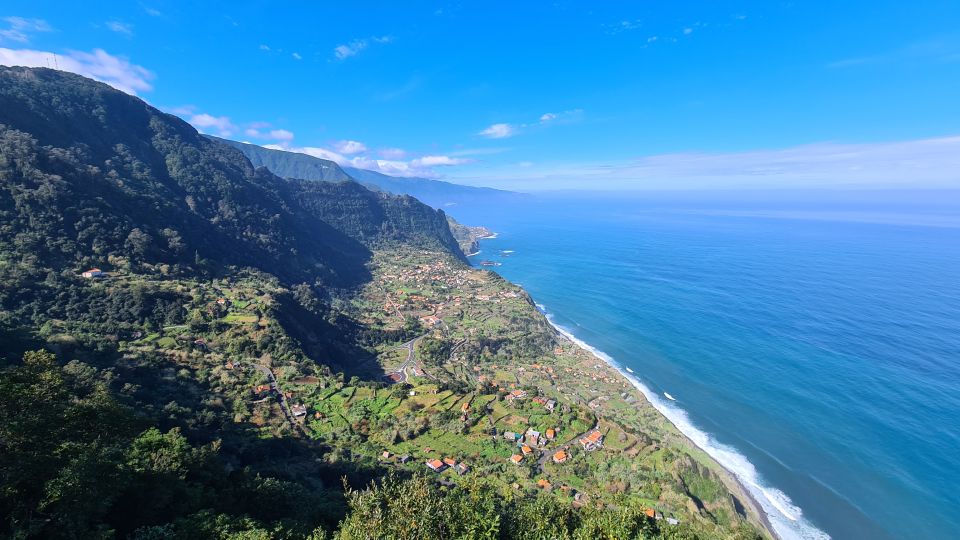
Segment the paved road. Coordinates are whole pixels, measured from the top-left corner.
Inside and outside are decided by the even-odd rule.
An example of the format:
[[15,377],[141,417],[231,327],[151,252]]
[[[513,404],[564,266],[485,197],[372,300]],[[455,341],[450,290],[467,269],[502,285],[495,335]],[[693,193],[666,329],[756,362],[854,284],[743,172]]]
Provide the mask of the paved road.
[[290,410],[286,397],[279,387],[275,376],[270,368],[257,364],[250,363],[246,364],[239,364],[249,366],[258,371],[268,379],[272,391],[276,392],[279,398],[281,409],[288,422],[298,431],[302,431],[301,426],[295,420]]
[[537,463],[540,474],[544,473],[544,466],[547,460],[558,450],[568,450],[573,443],[593,431],[599,429],[599,421],[594,427],[582,433],[577,435],[570,439],[565,443],[558,447],[554,447],[548,453],[545,448],[543,455],[539,458]]
[[408,378],[407,369],[415,368],[431,379],[436,379],[431,375],[417,362],[415,352],[415,344],[420,340],[429,334],[423,334],[401,345],[397,348],[407,348],[407,357],[404,362],[394,373],[400,374],[400,380],[397,382],[407,382]]

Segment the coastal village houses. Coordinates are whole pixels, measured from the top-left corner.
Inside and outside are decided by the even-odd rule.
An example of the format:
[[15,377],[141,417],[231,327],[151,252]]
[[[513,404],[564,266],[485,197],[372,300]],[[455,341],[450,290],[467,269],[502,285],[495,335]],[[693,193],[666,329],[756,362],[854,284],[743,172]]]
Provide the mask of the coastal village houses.
[[598,430],[594,430],[587,435],[579,439],[580,445],[587,451],[592,451],[602,447],[603,439],[602,433]]

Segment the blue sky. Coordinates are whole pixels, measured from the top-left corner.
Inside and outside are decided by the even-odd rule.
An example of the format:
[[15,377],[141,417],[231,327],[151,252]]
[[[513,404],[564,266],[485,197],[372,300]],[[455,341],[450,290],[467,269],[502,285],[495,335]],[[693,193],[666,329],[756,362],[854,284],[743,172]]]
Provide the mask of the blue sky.
[[12,0],[0,5],[0,64],[47,65],[55,54],[57,66],[104,80],[184,118],[205,132],[295,150],[393,174],[430,176],[467,183],[532,190],[565,188],[960,187],[960,1],[790,2],[616,2],[603,7],[584,2],[525,3],[513,2],[181,2],[163,1],[78,3]]

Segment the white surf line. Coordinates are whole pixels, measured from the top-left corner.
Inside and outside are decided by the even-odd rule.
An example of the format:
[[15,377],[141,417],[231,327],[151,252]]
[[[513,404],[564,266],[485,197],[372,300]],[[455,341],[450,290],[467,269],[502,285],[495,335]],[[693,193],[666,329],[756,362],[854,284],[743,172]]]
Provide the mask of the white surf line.
[[827,533],[817,528],[802,517],[802,510],[793,504],[790,498],[780,490],[769,486],[764,486],[754,465],[742,454],[734,448],[717,442],[708,434],[694,425],[685,411],[674,404],[663,400],[639,380],[632,372],[628,372],[610,356],[573,335],[569,330],[557,324],[541,304],[537,304],[552,326],[560,333],[585,350],[603,360],[629,380],[663,416],[698,447],[709,455],[743,484],[750,491],[768,518],[776,534],[783,540],[827,540],[831,538]]

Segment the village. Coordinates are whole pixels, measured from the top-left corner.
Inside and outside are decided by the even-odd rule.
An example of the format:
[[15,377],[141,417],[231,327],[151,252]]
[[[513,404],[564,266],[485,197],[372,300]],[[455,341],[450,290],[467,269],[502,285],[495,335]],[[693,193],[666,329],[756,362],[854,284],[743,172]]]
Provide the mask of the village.
[[[453,485],[467,478],[483,478],[527,495],[558,497],[576,506],[625,497],[647,508],[649,516],[673,524],[703,513],[732,516],[736,510],[719,497],[721,482],[695,461],[700,457],[616,370],[555,332],[541,316],[526,293],[485,269],[472,268],[425,251],[375,253],[372,281],[351,301],[352,316],[366,325],[404,336],[401,341],[376,344],[374,361],[362,364],[365,370],[352,377],[312,367],[310,362],[246,357],[227,344],[236,339],[262,339],[277,329],[272,313],[280,287],[252,276],[244,282],[219,282],[194,284],[192,310],[208,322],[201,325],[172,325],[132,334],[130,347],[191,351],[186,357],[234,398],[234,421],[248,423],[270,434],[292,434],[389,468],[434,476],[440,484]],[[127,278],[120,272],[109,275],[112,286],[122,286]],[[93,274],[92,281],[109,277]]]

